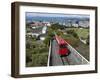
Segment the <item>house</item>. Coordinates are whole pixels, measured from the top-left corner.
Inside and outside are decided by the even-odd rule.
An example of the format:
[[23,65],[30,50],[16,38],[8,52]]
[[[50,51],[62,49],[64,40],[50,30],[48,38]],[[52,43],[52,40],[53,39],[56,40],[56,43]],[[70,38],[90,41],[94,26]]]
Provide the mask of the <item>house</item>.
[[79,26],[84,27],[84,28],[89,27],[89,21],[85,21],[87,20],[83,21],[79,21]]
[[39,35],[40,40],[45,40],[46,36],[46,34],[43,34]]

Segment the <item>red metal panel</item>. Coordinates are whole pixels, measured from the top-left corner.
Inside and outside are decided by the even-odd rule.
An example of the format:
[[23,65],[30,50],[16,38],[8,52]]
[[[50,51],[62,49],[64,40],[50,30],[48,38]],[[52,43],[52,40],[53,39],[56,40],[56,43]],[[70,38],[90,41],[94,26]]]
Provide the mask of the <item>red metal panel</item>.
[[60,37],[56,35],[55,37],[59,45],[66,44],[67,44],[65,40]]
[[69,51],[67,48],[60,48],[59,50],[59,54],[62,55],[68,55]]
[[63,55],[68,55],[69,53],[69,49],[66,47],[64,48],[60,46],[67,46],[67,42],[63,39],[60,37],[56,35],[55,38],[59,46],[59,53],[58,51],[59,54],[65,56]]

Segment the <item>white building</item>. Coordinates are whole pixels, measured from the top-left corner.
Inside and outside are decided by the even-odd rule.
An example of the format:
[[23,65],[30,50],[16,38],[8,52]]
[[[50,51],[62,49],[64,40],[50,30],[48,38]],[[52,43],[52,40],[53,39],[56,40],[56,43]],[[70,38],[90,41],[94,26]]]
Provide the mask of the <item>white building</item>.
[[79,21],[79,26],[84,27],[84,28],[89,27],[90,23],[89,25],[89,21]]
[[42,34],[46,34],[47,30],[47,26],[44,26],[42,29]]
[[28,33],[25,35],[34,37],[35,35],[37,37],[41,34],[37,33]]
[[79,25],[75,23],[73,24],[72,25],[72,26],[77,27],[79,27]]

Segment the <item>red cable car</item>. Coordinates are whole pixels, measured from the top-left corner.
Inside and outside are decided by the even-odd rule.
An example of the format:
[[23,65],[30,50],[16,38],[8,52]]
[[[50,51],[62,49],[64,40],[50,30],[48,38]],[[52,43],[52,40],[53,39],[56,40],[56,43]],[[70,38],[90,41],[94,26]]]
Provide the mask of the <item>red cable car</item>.
[[70,52],[68,48],[67,47],[68,44],[67,44],[65,40],[60,37],[56,35],[55,38],[58,44],[59,47],[58,50],[59,48],[58,52],[61,57],[63,57],[69,55]]

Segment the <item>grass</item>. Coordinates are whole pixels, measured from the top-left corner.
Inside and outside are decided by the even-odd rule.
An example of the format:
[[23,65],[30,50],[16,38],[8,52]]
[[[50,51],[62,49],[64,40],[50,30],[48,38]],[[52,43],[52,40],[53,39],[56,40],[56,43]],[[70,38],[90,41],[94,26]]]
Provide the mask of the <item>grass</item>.
[[80,40],[74,37],[70,34],[66,34],[68,35],[64,35],[60,36],[65,40],[67,40],[65,41],[74,47],[77,47],[79,45],[77,45],[79,41]]
[[77,33],[79,37],[81,37],[85,39],[87,39],[87,38],[89,34],[89,29],[85,28],[67,28],[67,30],[73,30]]
[[79,46],[75,48],[77,51],[89,61],[90,60],[89,57],[90,53],[89,55],[90,51],[89,53],[89,46],[79,41],[78,44]]
[[[89,56],[90,54],[89,49],[89,45],[82,43],[79,39],[75,39],[75,38],[70,35],[72,34],[68,35],[67,33],[66,38],[66,40],[68,40],[70,45],[74,47],[77,51],[89,61]],[[74,30],[77,34],[78,36],[84,38],[82,39],[87,39],[87,38],[89,34],[89,29],[83,28],[84,29],[76,28],[68,28],[65,30]]]

